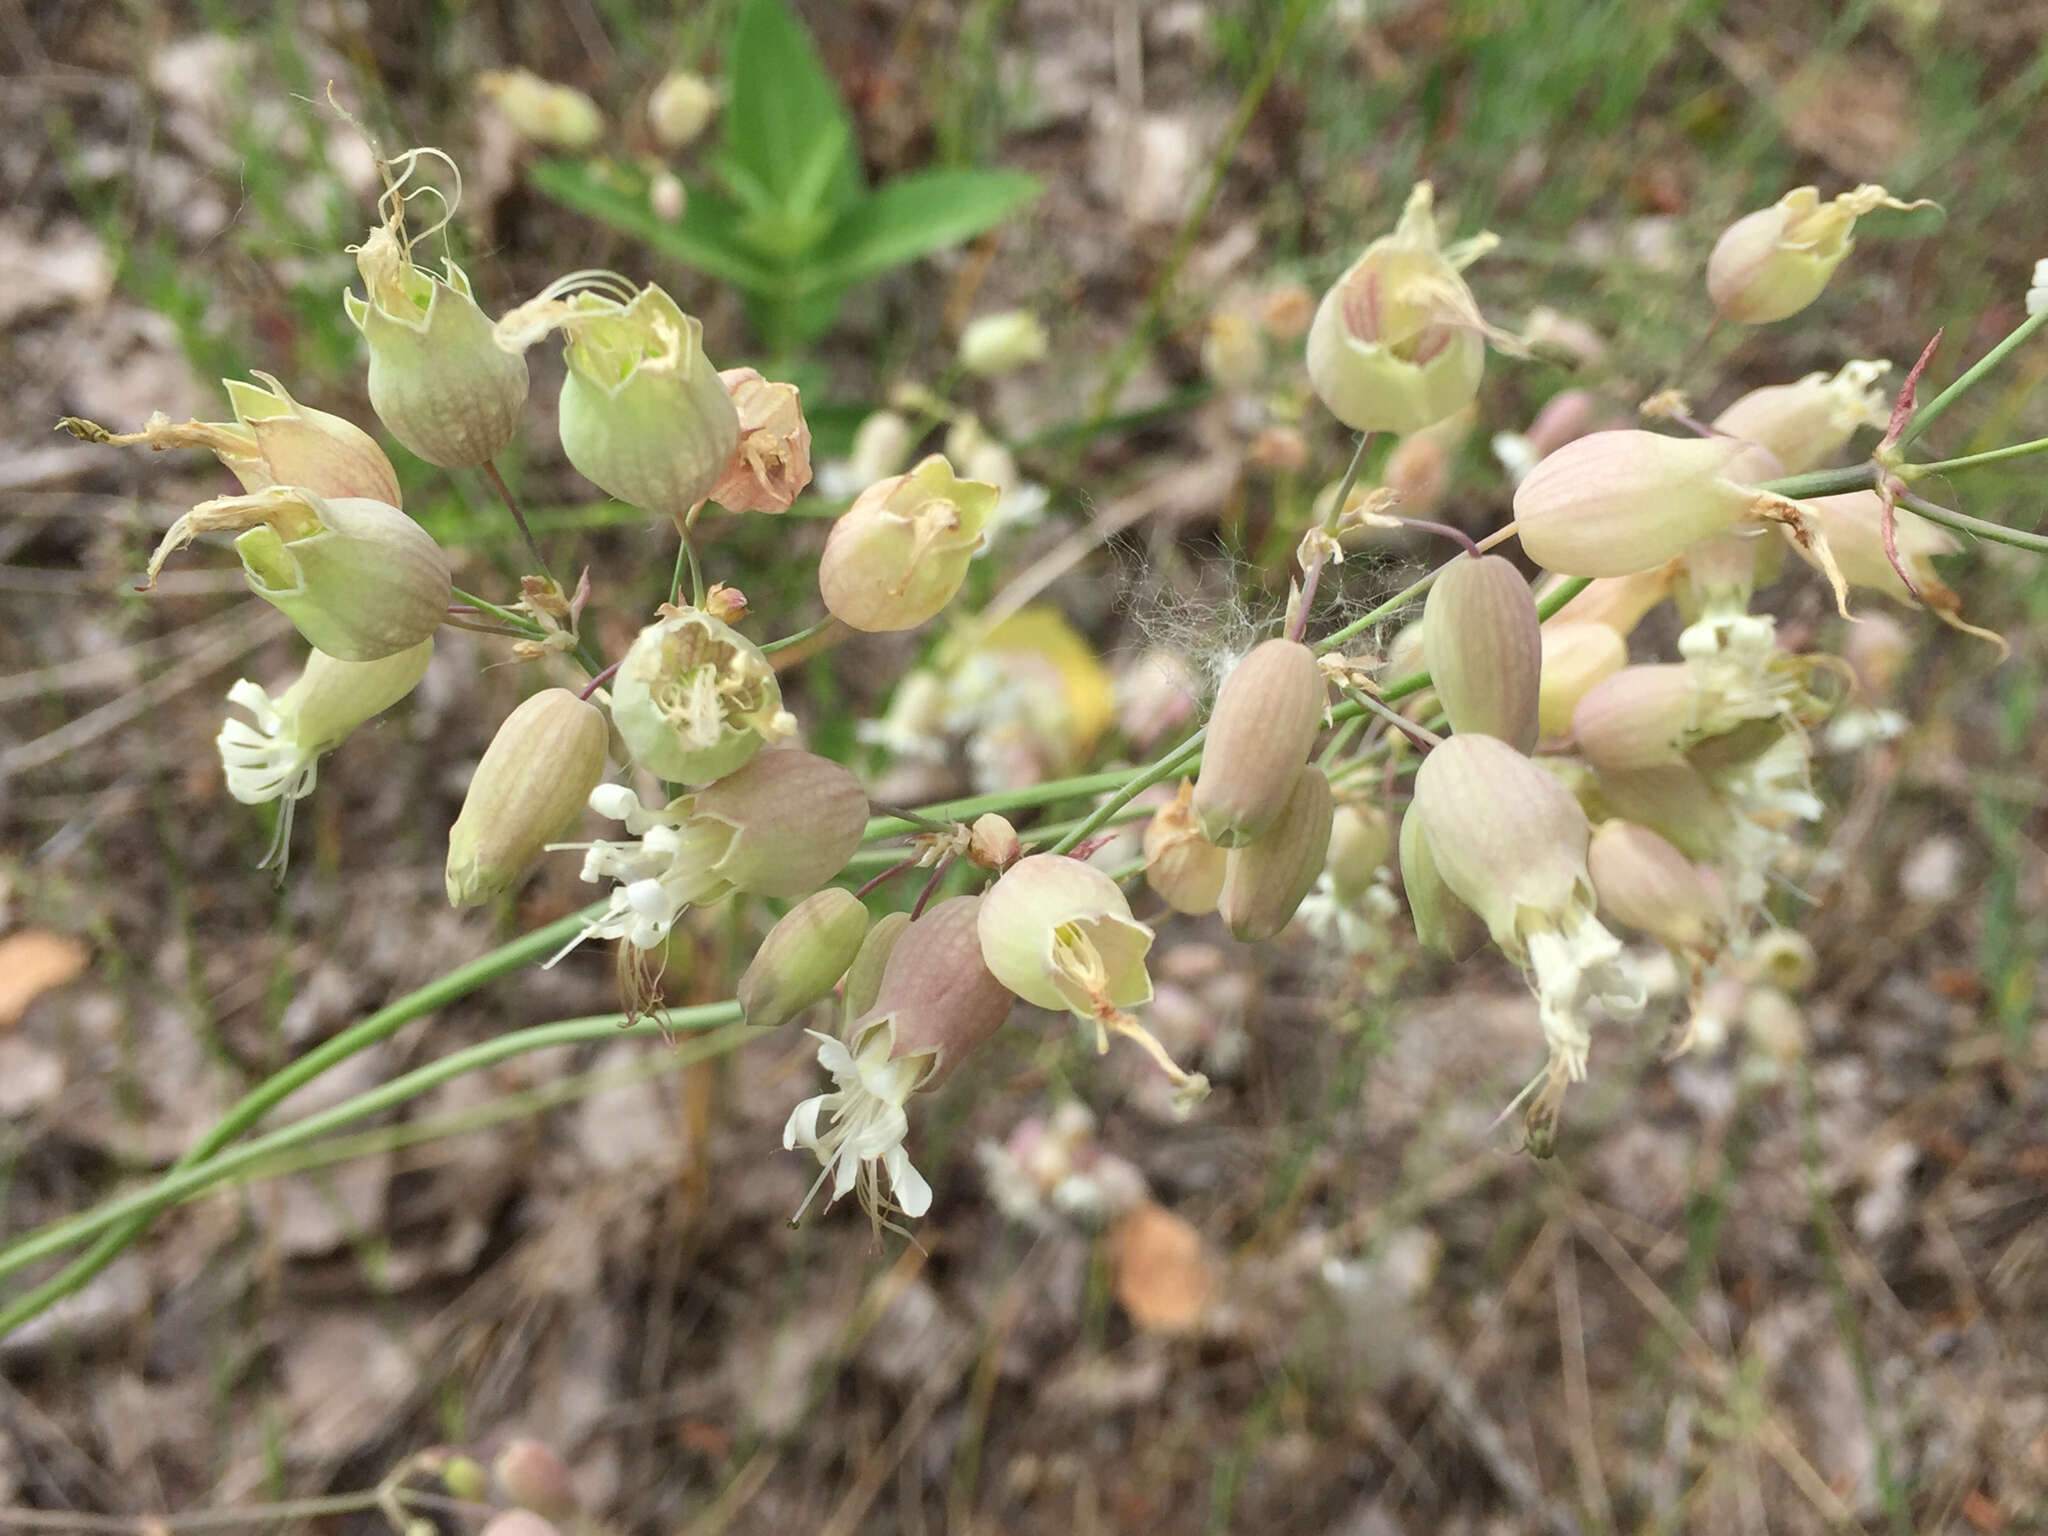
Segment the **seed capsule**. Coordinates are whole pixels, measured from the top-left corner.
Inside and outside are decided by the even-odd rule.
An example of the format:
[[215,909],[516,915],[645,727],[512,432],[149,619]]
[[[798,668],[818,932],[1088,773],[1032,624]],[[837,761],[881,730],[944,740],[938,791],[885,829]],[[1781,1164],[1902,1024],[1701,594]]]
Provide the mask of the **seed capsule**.
[[1534,749],[1538,736],[1543,644],[1534,599],[1527,583],[1511,563],[1499,556],[1457,559],[1440,573],[1430,590],[1424,610],[1424,651],[1436,692],[1453,731],[1489,734],[1525,752]]
[[1231,671],[1217,697],[1193,798],[1193,809],[1203,837],[1225,849],[1255,840],[1273,823],[1286,803],[1321,728],[1326,702],[1326,684],[1313,652],[1301,642],[1275,638],[1258,645]]
[[1283,930],[1304,898],[1313,890],[1325,864],[1332,832],[1333,804],[1327,779],[1315,765],[1304,765],[1298,772],[1296,784],[1278,818],[1259,840],[1230,850],[1217,908],[1233,936],[1242,942],[1262,942]]
[[1176,911],[1196,916],[1215,910],[1225,877],[1226,853],[1200,836],[1191,807],[1192,785],[1184,780],[1175,799],[1157,810],[1147,826],[1143,842],[1147,885]]
[[560,1454],[549,1444],[529,1437],[509,1441],[493,1460],[492,1472],[507,1498],[522,1509],[552,1520],[567,1520],[576,1514],[577,1504],[572,1477]]
[[1722,234],[1709,256],[1706,279],[1709,295],[1724,318],[1743,324],[1762,324],[1784,319],[1805,308],[1822,292],[1832,274],[1853,248],[1852,231],[1859,218],[1880,207],[1903,209],[1919,205],[1898,202],[1879,185],[1862,185],[1823,204],[1815,186],[1797,187],[1769,207],[1740,218]]
[[991,971],[1008,989],[1037,1006],[1095,1017],[1098,1006],[1129,1007],[1149,1001],[1153,988],[1144,963],[1154,937],[1152,929],[1133,918],[1122,892],[1104,871],[1064,855],[1037,854],[1016,862],[990,889],[980,909],[979,930],[984,956]]
[[702,348],[702,324],[655,284],[638,289],[609,274],[577,274],[556,282],[502,318],[494,329],[500,348],[519,354],[556,328],[564,332],[567,370],[558,404],[559,430],[565,455],[580,473],[614,498],[656,514],[682,520],[710,495],[739,447],[741,424],[732,395]]
[[477,905],[507,890],[550,841],[559,836],[580,813],[605,770],[609,734],[601,711],[565,688],[543,690],[524,701],[506,718],[478,763],[450,836],[445,878],[448,901],[455,907]]
[[287,615],[314,648],[342,661],[370,662],[410,649],[433,636],[444,618],[451,590],[447,563],[431,536],[403,512],[383,503],[357,498],[328,499],[299,488],[274,486],[258,492],[204,502],[174,522],[149,562],[144,587],[153,586],[168,556],[205,532],[234,532],[249,589]]
[[1889,404],[1877,383],[1890,368],[1888,361],[1856,360],[1845,363],[1833,377],[1815,371],[1792,384],[1763,387],[1746,393],[1723,410],[1712,424],[1719,433],[1758,444],[1773,454],[1786,475],[1804,474],[1832,459],[1861,427],[1882,428],[1888,422]]
[[933,454],[909,472],[870,485],[834,524],[819,563],[819,584],[826,608],[849,627],[869,632],[892,632],[916,627],[939,613],[958,591],[1000,494],[995,485],[957,478],[944,456]]
[[1646,827],[1616,819],[1604,822],[1594,831],[1588,850],[1588,865],[1603,916],[1683,951],[1699,952],[1717,947],[1726,923],[1726,898],[1720,882],[1711,871],[1692,862],[1671,843]]
[[736,987],[747,1024],[767,1028],[785,1023],[827,996],[859,954],[870,926],[866,906],[850,892],[839,887],[827,887],[798,902],[767,934]]
[[1386,812],[1377,806],[1348,803],[1335,808],[1325,871],[1330,876],[1334,895],[1346,905],[1355,905],[1367,895],[1393,852],[1394,838],[1392,823]]
[[451,261],[444,261],[442,276],[434,275],[413,264],[402,204],[395,204],[391,217],[355,250],[367,297],[348,291],[342,296],[349,320],[362,332],[369,349],[368,394],[377,416],[400,443],[424,461],[446,469],[481,464],[494,456],[514,437],[529,385],[524,358],[507,354],[493,341],[492,324],[476,304],[468,276]]
[[1474,399],[1484,367],[1484,324],[1459,270],[1493,243],[1488,235],[1446,251],[1441,244],[1432,207],[1432,189],[1427,182],[1416,185],[1395,231],[1373,242],[1322,299],[1307,334],[1307,369],[1314,389],[1331,413],[1353,430],[1411,433],[1452,416]]
[[738,769],[765,745],[793,734],[796,721],[784,710],[774,670],[760,650],[721,621],[697,609],[676,610],[641,631],[621,663],[612,686],[612,717],[633,759],[668,782],[703,785]]
[[261,385],[223,379],[234,410],[235,422],[172,422],[161,412],[153,413],[139,432],[116,434],[82,418],[66,417],[58,425],[83,440],[121,446],[142,442],[155,450],[191,447],[209,449],[250,493],[276,485],[296,486],[329,498],[361,498],[401,506],[400,486],[387,455],[368,433],[341,417],[304,406],[291,397],[284,385],[270,374],[257,372]]
[[753,368],[724,370],[719,376],[733,402],[739,421],[739,439],[733,455],[707,497],[729,511],[786,512],[811,481],[811,433],[801,408],[800,392],[794,384],[769,382]]
[[1539,689],[1539,727],[1542,737],[1557,738],[1570,733],[1573,711],[1586,693],[1596,684],[1622,670],[1627,662],[1627,644],[1620,634],[1600,623],[1545,624],[1541,629],[1542,667]]

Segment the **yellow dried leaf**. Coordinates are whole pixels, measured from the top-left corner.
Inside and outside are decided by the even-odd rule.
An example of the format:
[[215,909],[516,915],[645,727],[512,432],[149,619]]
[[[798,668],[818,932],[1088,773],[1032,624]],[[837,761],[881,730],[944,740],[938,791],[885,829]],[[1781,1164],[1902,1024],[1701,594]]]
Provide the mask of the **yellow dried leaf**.
[[0,1028],[11,1028],[18,1022],[32,1002],[44,992],[71,981],[83,971],[89,953],[86,944],[74,936],[32,928],[0,938]]
[[1196,1323],[1215,1290],[1215,1280],[1200,1234],[1189,1222],[1153,1202],[1145,1202],[1121,1219],[1108,1233],[1109,1253],[1117,1298],[1136,1325],[1142,1329],[1171,1333],[1187,1331]]

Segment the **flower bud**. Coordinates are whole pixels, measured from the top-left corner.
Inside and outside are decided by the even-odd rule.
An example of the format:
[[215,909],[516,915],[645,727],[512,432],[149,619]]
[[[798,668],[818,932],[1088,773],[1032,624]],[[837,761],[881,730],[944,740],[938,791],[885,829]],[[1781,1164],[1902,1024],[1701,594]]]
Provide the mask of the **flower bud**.
[[1477,914],[1452,893],[1438,872],[1420,821],[1411,811],[1401,822],[1398,845],[1402,882],[1419,941],[1428,949],[1456,961],[1470,957],[1487,941],[1486,927]]
[[[1814,499],[1801,503],[1813,516],[1847,583],[1909,603],[1916,600],[1885,551],[1882,535],[1882,504],[1875,490],[1865,490]],[[1941,578],[1932,563],[1933,558],[1957,552],[1960,542],[1945,529],[1905,509],[1897,507],[1894,514],[1894,541],[1900,558],[1930,609],[1949,616],[1959,611],[1961,599]]]
[[[559,1536],[558,1526],[533,1511],[521,1508],[498,1511],[490,1517],[480,1529],[479,1536]],[[406,1536],[426,1536],[416,1527],[423,1526],[430,1531],[436,1529],[432,1522],[423,1517],[416,1525],[410,1524],[406,1527]]]
[[1459,270],[1494,243],[1489,235],[1444,251],[1433,214],[1431,186],[1418,183],[1394,232],[1373,242],[1321,301],[1307,335],[1307,367],[1314,390],[1332,414],[1353,430],[1409,433],[1443,420],[1473,401],[1484,366],[1484,324]]
[[867,1013],[874,1007],[888,959],[896,942],[911,920],[907,912],[897,911],[884,914],[873,921],[845,975],[843,994],[846,1016],[849,1021]]
[[831,1176],[834,1187],[828,1203],[858,1188],[861,1204],[877,1221],[884,1206],[880,1178],[887,1175],[893,1205],[912,1218],[928,1211],[933,1192],[902,1149],[908,1123],[903,1106],[912,1094],[935,1087],[1006,1021],[1015,999],[993,977],[981,957],[977,918],[984,898],[964,895],[942,903],[903,928],[890,953],[874,1007],[850,1026],[846,1042],[818,1033],[820,1062],[834,1075],[835,1091],[799,1103],[784,1127],[783,1147],[812,1149],[824,1169],[811,1195]]
[[[453,1497],[469,1502],[478,1503],[487,1501],[490,1495],[490,1473],[470,1456],[457,1452],[446,1453],[446,1459],[439,1461],[437,1471],[443,1486]],[[434,1463],[422,1462],[421,1471],[427,1470]]]
[[255,372],[264,387],[235,380],[223,380],[236,416],[233,423],[198,422],[173,423],[161,412],[153,413],[139,432],[116,434],[81,418],[65,417],[58,425],[83,440],[122,446],[143,442],[155,450],[190,447],[208,449],[250,493],[276,485],[296,486],[330,498],[360,498],[400,506],[400,485],[386,454],[370,435],[342,417],[302,406],[272,374]]
[[840,872],[860,844],[870,808],[855,776],[840,764],[791,746],[765,752],[691,797],[694,816],[721,819],[734,827],[734,836],[714,868],[737,890],[782,899],[794,899],[811,894]]
[[1313,294],[1305,285],[1295,281],[1283,281],[1275,284],[1259,296],[1256,307],[1260,324],[1277,341],[1291,341],[1303,336],[1312,322],[1317,302]]
[[1035,1006],[1095,1018],[1100,1008],[1133,1006],[1150,1000],[1153,988],[1144,963],[1154,937],[1152,929],[1133,919],[1122,891],[1104,871],[1064,855],[1038,854],[1021,859],[998,880],[983,899],[979,917],[980,942],[989,969],[1004,986]]
[[1278,818],[1259,840],[1229,850],[1217,909],[1234,937],[1243,942],[1262,942],[1284,929],[1303,900],[1315,886],[1325,864],[1332,832],[1333,804],[1328,782],[1321,770],[1311,764],[1299,769],[1295,786]]
[[1227,854],[1201,837],[1192,810],[1192,785],[1184,779],[1174,800],[1158,809],[1147,826],[1143,842],[1147,885],[1175,911],[1197,916],[1215,909],[1223,885]]
[[1712,871],[1694,863],[1668,841],[1646,827],[1615,818],[1602,823],[1593,833],[1586,858],[1602,914],[1611,920],[1644,933],[1673,948],[1693,952],[1709,951],[1719,944],[1726,924],[1725,893]]
[[594,146],[604,133],[604,120],[601,111],[587,95],[571,87],[545,80],[525,69],[489,71],[478,77],[477,87],[522,138],[543,147],[578,151]]
[[1418,771],[1410,817],[1416,818],[1445,887],[1482,917],[1496,945],[1531,971],[1543,1026],[1551,1047],[1553,1080],[1572,1080],[1583,1076],[1589,1037],[1580,1006],[1591,998],[1621,1017],[1640,1011],[1645,993],[1617,942],[1594,918],[1595,897],[1586,859],[1591,827],[1572,792],[1531,760],[1493,737],[1456,734],[1428,753]]
[[558,281],[501,319],[494,330],[501,348],[520,353],[555,328],[564,331],[567,369],[558,405],[560,440],[571,465],[608,495],[650,512],[681,520],[708,497],[740,445],[740,421],[733,397],[702,349],[702,326],[657,285],[638,289],[609,274],[576,274]]
[[936,1062],[922,1089],[935,1089],[944,1082],[963,1059],[998,1030],[1008,1017],[1016,998],[992,974],[983,957],[978,920],[984,897],[969,895],[943,901],[905,927],[891,949],[870,1014],[895,1016],[897,1056],[928,1050],[936,1052]]
[[228,701],[252,717],[248,721],[229,715],[216,739],[229,795],[245,805],[282,801],[274,855],[281,855],[288,843],[292,804],[312,792],[316,782],[318,760],[359,726],[407,696],[423,676],[431,658],[434,642],[426,639],[410,649],[370,662],[341,661],[314,649],[298,679],[275,701],[256,683],[240,678],[228,692]]
[[801,408],[800,392],[794,384],[769,382],[753,368],[736,368],[718,374],[736,409],[740,436],[732,457],[707,497],[730,511],[786,512],[811,480],[811,433]]
[[1599,797],[1608,812],[1654,830],[1692,860],[1710,863],[1721,856],[1736,828],[1731,810],[1696,768],[1683,760],[1653,767],[1601,772],[1598,778]]
[[524,358],[507,354],[493,340],[491,323],[476,304],[468,276],[449,259],[438,277],[413,264],[401,203],[355,252],[367,297],[345,290],[343,300],[349,319],[363,333],[369,349],[368,394],[377,416],[404,447],[426,462],[445,468],[476,466],[494,457],[513,437],[529,385]]
[[643,629],[622,661],[611,688],[611,715],[633,759],[665,781],[692,785],[713,782],[746,763],[766,744],[793,734],[795,719],[782,709],[780,689],[771,665],[759,649],[724,623],[697,609],[680,609]]
[[1853,249],[1852,229],[1859,218],[1879,207],[1902,209],[1920,205],[1898,202],[1880,186],[1864,185],[1822,204],[1815,186],[1796,187],[1771,206],[1740,218],[1721,235],[1708,259],[1706,278],[1709,294],[1723,318],[1745,324],[1763,324],[1787,318],[1809,305],[1822,292],[1832,273]]
[[819,582],[826,609],[850,627],[872,633],[913,629],[938,613],[958,590],[1000,494],[996,487],[982,482],[957,479],[947,459],[934,453],[909,472],[870,485],[832,526],[820,563]]
[[1814,980],[1818,972],[1817,958],[1810,942],[1802,934],[1786,929],[1772,929],[1757,937],[1751,946],[1747,957],[1749,973],[1758,980],[1788,993],[1802,993]]
[[768,1028],[786,1023],[828,995],[858,956],[869,928],[868,909],[851,892],[839,887],[827,887],[798,902],[768,933],[737,984],[737,993],[747,1025]]
[[558,1452],[550,1445],[530,1437],[509,1441],[493,1460],[492,1471],[506,1498],[516,1506],[552,1520],[566,1520],[577,1512],[577,1503],[571,1473]]
[[1047,353],[1048,339],[1045,328],[1034,313],[1019,309],[977,317],[964,327],[958,342],[958,357],[961,367],[970,374],[988,379],[1043,360]]
[[[1546,625],[1593,623],[1603,624],[1626,640],[1643,618],[1669,596],[1679,568],[1673,561],[1653,569],[1621,576],[1594,579],[1546,621]],[[1569,578],[1554,575],[1538,585],[1539,603]]]
[[1711,423],[1717,432],[1761,445],[1775,457],[1785,475],[1804,474],[1836,456],[1860,427],[1884,428],[1889,418],[1889,403],[1876,383],[1891,367],[1883,360],[1856,360],[1845,363],[1833,377],[1815,371],[1792,384],[1755,389],[1735,400]]
[[656,140],[664,149],[672,151],[686,147],[700,137],[722,102],[716,87],[694,73],[678,70],[667,75],[656,88],[648,102],[649,124]]
[[1355,905],[1366,897],[1393,851],[1392,822],[1385,811],[1376,805],[1349,803],[1336,807],[1324,872],[1330,876],[1334,895],[1344,904]]
[[1517,931],[1525,910],[1559,912],[1588,891],[1585,855],[1591,828],[1572,794],[1527,757],[1488,735],[1455,735],[1423,757],[1410,816],[1418,817],[1438,871],[1449,889],[1484,919],[1495,942],[1512,954],[1518,948]]
[[508,889],[539,853],[577,817],[604,773],[609,736],[602,712],[566,688],[542,690],[521,703],[503,722],[477,765],[450,836],[444,883],[451,906],[477,906]]
[[1592,686],[1582,697],[1572,716],[1572,734],[1579,751],[1595,768],[1606,772],[1648,768],[1681,761],[1686,748],[1697,736],[1703,705],[1697,674],[1684,662],[1630,666]]
[[413,648],[434,634],[445,616],[451,589],[447,564],[432,537],[406,514],[386,504],[359,498],[328,499],[304,489],[275,485],[259,492],[203,502],[172,524],[148,564],[144,588],[152,587],[167,557],[206,532],[232,531],[250,590],[283,612],[315,648],[343,661],[373,661]]
[[1200,358],[1204,374],[1221,389],[1241,391],[1251,389],[1263,375],[1268,359],[1265,339],[1251,317],[1238,308],[1226,306],[1212,313],[1205,329],[1200,349]]
[[1699,541],[1726,532],[1743,519],[1754,494],[1723,475],[1752,445],[1726,439],[1678,438],[1632,428],[1592,433],[1564,446],[1534,467],[1516,489],[1513,504],[1522,547],[1537,564],[1565,576],[1616,577],[1653,570]]
[[1596,684],[1622,670],[1627,665],[1627,646],[1624,638],[1603,623],[1545,623],[1541,630],[1541,672],[1539,694],[1539,729],[1544,738],[1557,738],[1570,733],[1573,711],[1586,692]]
[[903,470],[919,436],[908,420],[897,411],[884,409],[865,417],[855,432],[847,471],[852,490],[861,490]]
[[1435,691],[1454,732],[1487,733],[1527,753],[1537,742],[1542,643],[1534,598],[1526,581],[1509,561],[1499,556],[1456,559],[1439,573],[1429,592],[1424,611],[1424,650]]
[[1014,827],[1006,818],[994,813],[985,813],[974,821],[969,832],[967,858],[977,867],[999,872],[1017,859],[1021,853],[1021,841]]
[[1221,848],[1233,847],[1259,838],[1282,811],[1320,730],[1326,706],[1326,685],[1313,651],[1298,641],[1275,638],[1260,643],[1233,668],[1221,687],[1213,712],[1192,803],[1201,835]]

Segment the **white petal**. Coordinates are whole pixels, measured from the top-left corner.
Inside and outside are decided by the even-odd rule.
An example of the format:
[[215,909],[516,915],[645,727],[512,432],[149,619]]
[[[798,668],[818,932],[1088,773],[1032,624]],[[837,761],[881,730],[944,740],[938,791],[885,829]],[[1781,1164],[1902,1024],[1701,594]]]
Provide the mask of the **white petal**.
[[914,1218],[923,1216],[930,1208],[933,1196],[931,1187],[912,1165],[903,1149],[899,1145],[884,1156],[883,1166],[889,1177],[898,1207],[907,1216]]

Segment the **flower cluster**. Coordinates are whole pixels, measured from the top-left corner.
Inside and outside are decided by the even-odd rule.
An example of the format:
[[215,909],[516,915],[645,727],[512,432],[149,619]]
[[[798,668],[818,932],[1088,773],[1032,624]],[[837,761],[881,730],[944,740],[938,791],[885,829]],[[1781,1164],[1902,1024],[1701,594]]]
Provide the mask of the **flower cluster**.
[[[1496,237],[1445,242],[1428,183],[1322,296],[1285,281],[1217,308],[1201,356],[1257,466],[1294,471],[1309,462],[1311,400],[1361,437],[1345,480],[1317,499],[1282,631],[1231,649],[1207,723],[1064,829],[1007,817],[1103,789],[1061,785],[1114,741],[1149,750],[1195,708],[1119,693],[1085,639],[1055,608],[1007,594],[934,641],[881,719],[817,736],[940,761],[959,743],[977,785],[1003,794],[979,816],[873,808],[855,770],[806,747],[780,672],[801,644],[917,630],[955,606],[994,530],[1044,501],[969,410],[908,384],[867,420],[822,489],[847,501],[813,550],[819,624],[766,639],[736,588],[702,582],[705,512],[779,518],[811,489],[811,431],[798,388],[710,358],[703,324],[660,287],[606,272],[571,272],[493,320],[461,266],[423,255],[456,203],[420,178],[447,157],[423,148],[397,158],[342,307],[365,341],[369,406],[390,437],[427,466],[486,474],[542,564],[504,605],[456,591],[447,552],[401,507],[403,476],[362,426],[302,404],[270,374],[227,383],[232,421],[64,426],[88,441],[210,450],[241,486],[176,518],[146,571],[208,534],[231,534],[251,592],[289,616],[309,650],[297,679],[276,692],[238,679],[218,744],[231,797],[276,806],[279,861],[323,755],[420,684],[444,622],[500,634],[541,679],[481,753],[449,835],[445,892],[457,907],[501,901],[547,851],[574,851],[597,895],[568,945],[613,944],[626,1017],[663,1013],[665,967],[691,912],[733,899],[786,905],[738,980],[738,1007],[762,1031],[810,1018],[836,998],[837,1030],[811,1029],[830,1088],[795,1103],[781,1138],[820,1166],[812,1194],[918,1218],[935,1194],[911,1157],[911,1100],[944,1084],[1026,1004],[1138,1046],[1189,1112],[1211,1089],[1142,1023],[1156,933],[1123,888],[1139,875],[1166,913],[1260,944],[1295,922],[1350,958],[1401,948],[1395,871],[1419,945],[1458,960],[1490,944],[1526,977],[1544,1059],[1527,1121],[1532,1148],[1552,1144],[1566,1087],[1588,1073],[1602,1024],[1644,1014],[1652,968],[1624,934],[1664,947],[1687,1000],[1678,1041],[1709,1044],[1738,1017],[1782,1044],[1787,991],[1770,892],[1803,858],[1802,828],[1825,811],[1814,787],[1815,741],[1883,739],[1896,661],[1873,627],[1847,661],[1793,648],[1758,594],[1810,566],[1842,612],[1865,592],[1921,607],[1974,634],[1936,562],[1956,549],[1945,512],[1911,493],[1909,380],[1895,411],[1878,388],[1890,365],[1864,358],[1733,399],[1706,425],[1671,391],[1644,405],[1656,429],[1608,422],[1590,391],[1566,391],[1497,446],[1514,520],[1483,541],[1413,517],[1440,494],[1494,346],[1600,357],[1600,338],[1552,313],[1512,335],[1487,322],[1464,273]],[[553,417],[569,465],[680,541],[667,601],[626,616],[610,666],[591,653],[581,626],[591,583],[558,586],[494,465],[530,414],[527,352],[559,334],[563,371]],[[1864,186],[1825,203],[1808,187],[1734,223],[1707,259],[1706,296],[1724,321],[1768,324],[1812,304],[1849,253],[1860,216],[1909,205]],[[1420,615],[1380,656],[1348,645],[1364,621],[1314,641],[1318,584],[1351,535],[1407,524],[1466,546],[1430,577]],[[1090,1149],[1084,1119],[1039,1130],[989,1162],[1016,1209],[1109,1208],[1143,1196]],[[497,110],[535,141],[585,147],[606,131],[589,99],[515,70],[482,82]],[[1033,315],[1001,312],[965,327],[954,373],[985,380],[1044,360],[1051,339]],[[715,87],[676,75],[649,102],[649,126],[664,146],[690,142],[719,106]],[[837,883],[865,842],[904,836],[903,859],[857,891]],[[1865,467],[1807,494],[1862,430],[1886,429]],[[871,910],[870,893],[912,869],[931,871],[909,910]],[[1134,800],[1151,814],[1125,868],[1104,847]],[[1667,601],[1679,610],[1672,654],[1649,655],[1642,621]],[[1377,482],[1357,483],[1374,434],[1398,435]],[[1535,590],[1496,545],[1512,535],[1545,577]],[[586,812],[622,830],[577,839]],[[439,202],[441,220],[415,232],[407,216]],[[807,522],[779,522],[800,552]]]

